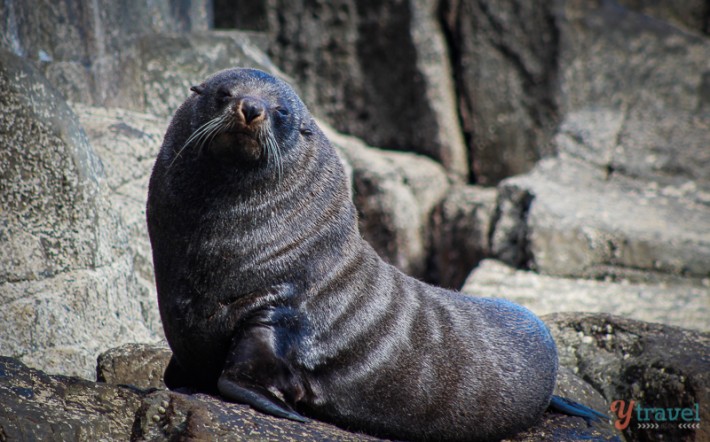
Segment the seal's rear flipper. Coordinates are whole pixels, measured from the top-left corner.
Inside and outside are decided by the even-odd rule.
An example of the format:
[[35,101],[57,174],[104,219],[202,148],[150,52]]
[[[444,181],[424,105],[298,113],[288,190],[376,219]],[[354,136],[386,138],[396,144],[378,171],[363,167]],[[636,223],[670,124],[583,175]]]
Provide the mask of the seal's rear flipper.
[[234,382],[222,376],[218,382],[218,388],[221,394],[229,399],[239,403],[247,404],[259,411],[278,417],[285,418],[304,423],[310,422],[310,420],[293,411],[288,405],[266,390],[256,387],[250,389],[239,386]]
[[609,419],[606,415],[591,408],[568,399],[553,395],[548,408],[554,411],[573,416],[581,417],[590,425],[597,422],[606,421]]

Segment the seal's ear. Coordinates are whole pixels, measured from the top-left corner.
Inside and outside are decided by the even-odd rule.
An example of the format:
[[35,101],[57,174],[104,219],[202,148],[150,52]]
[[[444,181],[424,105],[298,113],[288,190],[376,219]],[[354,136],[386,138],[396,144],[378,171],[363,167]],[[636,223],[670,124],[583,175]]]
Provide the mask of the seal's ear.
[[190,87],[190,90],[197,94],[198,95],[202,95],[202,94],[204,91],[204,86],[200,85],[194,85]]

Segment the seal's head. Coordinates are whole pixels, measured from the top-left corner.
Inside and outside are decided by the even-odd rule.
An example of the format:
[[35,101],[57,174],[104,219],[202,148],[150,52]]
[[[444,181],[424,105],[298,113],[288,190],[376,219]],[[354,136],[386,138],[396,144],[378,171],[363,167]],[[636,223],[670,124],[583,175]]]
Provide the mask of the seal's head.
[[287,154],[288,147],[296,145],[296,138],[310,133],[313,122],[305,106],[290,86],[285,82],[261,71],[250,69],[229,69],[215,74],[199,85],[191,87],[193,94],[188,100],[190,130],[176,156],[205,155],[219,163],[229,167],[242,166],[253,168],[263,164],[280,172],[283,156]]

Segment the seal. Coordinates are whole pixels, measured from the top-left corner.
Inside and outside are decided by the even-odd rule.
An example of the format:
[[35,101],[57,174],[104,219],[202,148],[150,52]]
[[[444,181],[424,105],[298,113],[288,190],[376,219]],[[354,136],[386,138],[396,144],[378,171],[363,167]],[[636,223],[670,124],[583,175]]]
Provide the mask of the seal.
[[543,323],[527,309],[504,300],[471,297],[420,282],[381,260],[371,246],[361,237],[347,179],[339,157],[293,89],[283,81],[253,69],[231,69],[217,73],[198,86],[176,112],[168,128],[150,180],[147,219],[152,246],[159,305],[166,336],[174,354],[164,375],[167,387],[212,392],[270,414],[299,421],[313,418],[381,437],[414,440],[492,440],[509,436],[536,423],[551,401],[558,361],[555,344]]

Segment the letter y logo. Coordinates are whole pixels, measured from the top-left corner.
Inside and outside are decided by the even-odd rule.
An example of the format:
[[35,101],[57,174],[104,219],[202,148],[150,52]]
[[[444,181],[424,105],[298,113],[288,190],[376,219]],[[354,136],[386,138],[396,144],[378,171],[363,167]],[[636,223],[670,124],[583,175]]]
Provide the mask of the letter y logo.
[[635,401],[631,400],[626,408],[626,402],[623,400],[617,400],[612,402],[610,406],[610,410],[616,414],[618,418],[614,424],[617,429],[621,431],[627,428],[630,422],[631,417],[633,408],[635,404]]

